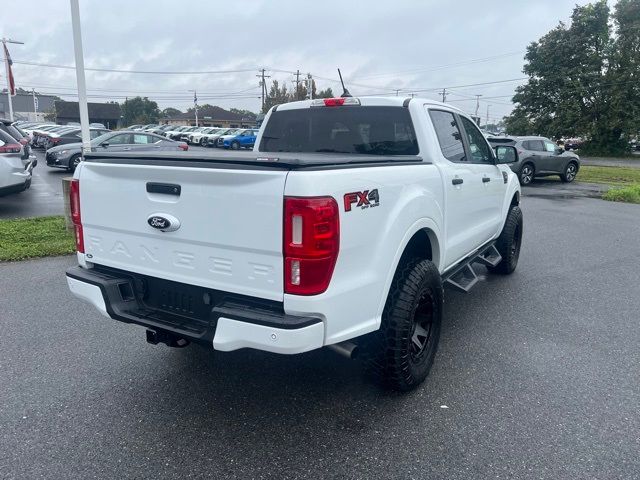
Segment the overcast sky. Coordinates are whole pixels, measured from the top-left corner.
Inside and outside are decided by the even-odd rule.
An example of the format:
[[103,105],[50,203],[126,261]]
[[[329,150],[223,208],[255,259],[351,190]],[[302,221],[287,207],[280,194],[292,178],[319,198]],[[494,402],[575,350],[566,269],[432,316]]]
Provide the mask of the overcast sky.
[[[451,86],[447,100],[472,114],[475,110],[475,94],[482,94],[479,113],[485,119],[488,104],[490,121],[510,112],[510,97],[518,81],[472,86],[465,85],[521,78],[525,47],[569,16],[577,0],[495,1],[459,0],[455,2],[419,0],[371,1],[328,0],[316,2],[282,0],[231,2],[185,0],[155,1],[143,0],[80,0],[85,67],[159,72],[228,71],[235,73],[183,75],[86,72],[90,101],[124,100],[126,96],[145,95],[158,102],[160,107],[174,106],[183,110],[193,104],[193,88],[198,90],[199,102],[259,111],[258,68],[267,68],[267,75],[292,85],[293,75],[285,71],[311,72],[320,88],[332,87],[339,94],[336,67],[340,67],[352,95],[378,93],[407,95],[412,92],[431,98],[440,98],[435,90]],[[0,0],[0,35],[23,41],[26,45],[10,45],[17,86],[52,93],[71,99],[76,85],[74,70],[19,64],[29,62],[74,66],[74,57],[69,2],[65,0]]]

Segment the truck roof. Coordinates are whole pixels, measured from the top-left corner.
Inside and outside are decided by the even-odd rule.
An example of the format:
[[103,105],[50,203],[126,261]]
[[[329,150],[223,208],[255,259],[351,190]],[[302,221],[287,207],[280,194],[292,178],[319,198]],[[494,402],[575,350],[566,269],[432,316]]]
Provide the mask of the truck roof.
[[[407,106],[409,102],[417,102],[430,105],[444,107],[462,113],[460,109],[454,106],[431,99],[420,97],[392,96],[357,96],[352,98],[358,99],[362,106]],[[307,108],[312,106],[313,102],[321,99],[315,99],[313,100],[304,100],[277,105],[275,108],[280,111]]]

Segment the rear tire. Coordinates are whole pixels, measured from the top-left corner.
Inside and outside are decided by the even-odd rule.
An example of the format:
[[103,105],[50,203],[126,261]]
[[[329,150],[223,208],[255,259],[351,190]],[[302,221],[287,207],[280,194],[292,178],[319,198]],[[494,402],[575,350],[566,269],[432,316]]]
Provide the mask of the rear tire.
[[383,312],[380,330],[363,337],[363,351],[366,367],[384,387],[399,391],[408,391],[418,386],[428,375],[433,363],[437,349],[441,327],[443,300],[443,291],[440,273],[432,261],[415,258],[400,266],[394,277]]
[[560,176],[560,178],[563,183],[570,183],[576,178],[577,174],[578,168],[576,163],[572,161],[568,163],[566,167],[564,172]]
[[500,274],[510,274],[516,269],[519,257],[521,247],[523,228],[523,217],[521,209],[517,206],[513,205],[509,212],[503,229],[495,244],[496,248],[502,257],[502,260],[494,267],[487,267],[490,272]]

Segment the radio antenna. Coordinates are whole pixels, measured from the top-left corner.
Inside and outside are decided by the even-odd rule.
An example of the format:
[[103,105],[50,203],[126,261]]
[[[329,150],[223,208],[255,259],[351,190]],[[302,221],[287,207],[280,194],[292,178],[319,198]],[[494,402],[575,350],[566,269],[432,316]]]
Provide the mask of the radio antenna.
[[342,84],[343,92],[341,96],[342,97],[352,97],[352,96],[345,86],[344,83],[341,73],[340,69],[338,67],[338,72],[341,84]]

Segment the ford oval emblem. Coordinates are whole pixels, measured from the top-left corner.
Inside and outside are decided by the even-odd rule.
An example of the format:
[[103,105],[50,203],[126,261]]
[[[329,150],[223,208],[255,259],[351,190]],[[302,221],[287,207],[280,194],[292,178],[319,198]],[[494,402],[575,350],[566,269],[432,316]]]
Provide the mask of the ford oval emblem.
[[151,227],[159,230],[165,232],[169,232],[174,231],[180,228],[180,224],[179,220],[175,217],[171,215],[162,213],[156,213],[148,216],[147,222]]

